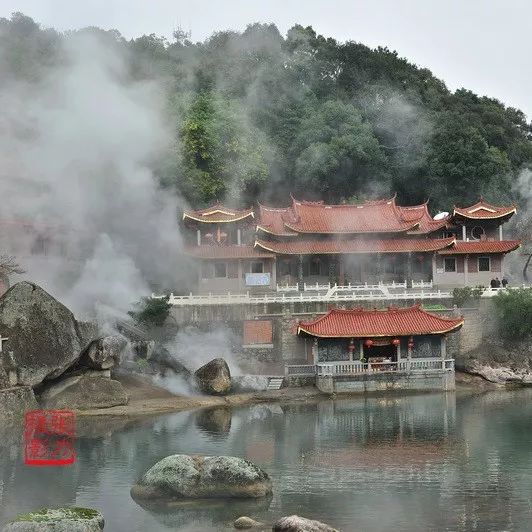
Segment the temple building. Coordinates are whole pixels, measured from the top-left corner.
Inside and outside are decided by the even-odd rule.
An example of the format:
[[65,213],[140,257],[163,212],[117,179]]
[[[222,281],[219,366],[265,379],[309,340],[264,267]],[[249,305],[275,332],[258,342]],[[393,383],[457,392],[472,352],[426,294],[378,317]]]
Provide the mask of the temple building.
[[199,261],[198,276],[200,293],[273,289],[280,285],[296,285],[301,291],[305,284],[328,283],[340,285],[387,282],[406,282],[407,286],[423,281],[444,288],[467,285],[489,285],[490,279],[504,276],[503,258],[506,254],[518,248],[520,241],[504,239],[503,226],[516,211],[515,206],[497,207],[481,199],[474,205],[464,208],[455,207],[452,213],[433,219],[426,203],[414,206],[399,206],[394,198],[368,201],[358,204],[329,205],[322,202],[299,201],[293,198],[289,207],[276,208],[259,205],[257,209],[234,210],[218,204],[205,210],[187,211],[182,215],[188,236],[186,253]]
[[387,389],[394,387],[404,389],[454,389],[454,360],[447,354],[447,335],[460,329],[464,322],[463,318],[439,316],[426,311],[419,305],[404,308],[392,307],[385,309],[334,309],[312,321],[298,323],[297,334],[305,343],[308,362],[316,367],[317,385],[323,391],[331,393],[359,391],[377,391],[383,386]]

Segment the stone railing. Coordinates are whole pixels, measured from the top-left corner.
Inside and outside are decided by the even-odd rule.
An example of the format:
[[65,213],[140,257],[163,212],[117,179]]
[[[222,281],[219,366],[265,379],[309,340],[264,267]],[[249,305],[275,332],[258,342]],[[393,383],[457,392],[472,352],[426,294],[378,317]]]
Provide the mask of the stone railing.
[[522,284],[518,286],[508,286],[505,288],[502,287],[498,288],[486,288],[480,297],[487,298],[493,297],[502,292],[506,292],[511,290],[522,289],[532,289],[531,285]]
[[285,365],[285,376],[311,376],[316,375],[316,365]]
[[403,360],[396,362],[365,363],[355,362],[344,362],[318,363],[316,366],[317,376],[351,375],[378,372],[394,372],[398,371],[407,372],[414,372],[436,370],[441,370],[454,371],[454,359],[447,359],[436,358],[432,359],[419,359]]
[[[333,287],[326,293],[308,293],[300,292],[295,294],[279,293],[275,292],[262,294],[236,293],[197,295],[193,294],[176,296],[172,293],[168,296],[168,300],[171,305],[178,306],[247,304],[276,303],[317,302],[325,302],[329,303],[340,302],[373,301],[410,301],[430,299],[448,299],[452,297],[451,293],[447,291],[435,290],[428,291],[413,289],[404,289],[400,292],[392,293],[385,291],[342,291]],[[159,299],[166,296],[152,294],[152,298]]]

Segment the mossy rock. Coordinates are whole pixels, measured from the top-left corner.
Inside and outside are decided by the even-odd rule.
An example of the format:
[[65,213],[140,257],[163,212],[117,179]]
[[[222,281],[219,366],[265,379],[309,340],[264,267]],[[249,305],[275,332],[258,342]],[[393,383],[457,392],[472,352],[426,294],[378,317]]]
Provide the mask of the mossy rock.
[[1,532],[45,532],[49,531],[58,532],[100,532],[104,527],[104,519],[101,513],[94,509],[77,507],[67,507],[63,508],[45,508],[32,512],[18,515],[16,519],[6,525]]
[[140,481],[132,488],[131,493],[132,497],[141,501],[148,500],[180,500],[190,498],[258,498],[269,496],[272,492],[272,484],[268,474],[254,464],[242,458],[222,456],[173,455],[165,458],[158,462],[144,474]]

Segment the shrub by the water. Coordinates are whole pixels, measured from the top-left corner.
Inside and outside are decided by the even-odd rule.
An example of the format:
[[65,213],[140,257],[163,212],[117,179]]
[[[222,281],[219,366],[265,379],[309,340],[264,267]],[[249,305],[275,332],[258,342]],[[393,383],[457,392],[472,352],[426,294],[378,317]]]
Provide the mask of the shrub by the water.
[[499,325],[499,331],[502,337],[509,339],[521,340],[532,336],[532,289],[517,289],[499,293],[494,299]]

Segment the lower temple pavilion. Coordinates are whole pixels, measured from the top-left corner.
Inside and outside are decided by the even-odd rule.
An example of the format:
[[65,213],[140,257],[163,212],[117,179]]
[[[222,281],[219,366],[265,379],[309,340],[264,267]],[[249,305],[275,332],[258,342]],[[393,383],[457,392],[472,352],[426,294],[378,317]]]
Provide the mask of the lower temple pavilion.
[[308,363],[314,365],[318,388],[329,393],[397,389],[425,390],[454,389],[454,360],[448,355],[447,344],[448,335],[459,330],[464,322],[463,317],[444,317],[426,311],[419,304],[410,307],[367,310],[362,308],[349,309],[334,309],[312,321],[298,323],[297,334],[304,343]]

